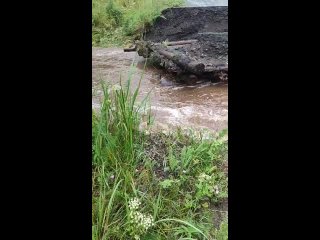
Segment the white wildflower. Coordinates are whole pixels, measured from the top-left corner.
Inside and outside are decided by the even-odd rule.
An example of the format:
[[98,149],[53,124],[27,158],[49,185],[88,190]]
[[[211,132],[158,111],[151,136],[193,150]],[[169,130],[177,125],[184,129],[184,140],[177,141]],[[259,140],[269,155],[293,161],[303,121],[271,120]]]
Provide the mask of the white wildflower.
[[[145,233],[148,229],[154,225],[154,221],[153,217],[149,214],[144,214],[139,211],[138,210],[138,209],[141,204],[140,200],[138,198],[134,198],[130,200],[128,204],[130,210],[129,214],[131,225],[132,223],[140,234]],[[139,235],[134,235],[135,239],[140,239],[135,237],[138,236],[139,238]]]
[[128,206],[129,204],[129,208],[131,211],[134,210],[138,209],[138,208],[141,204],[140,200],[138,198],[134,198],[130,200]]
[[216,186],[213,188],[215,189],[215,193],[218,194],[219,194],[219,188],[220,187]]

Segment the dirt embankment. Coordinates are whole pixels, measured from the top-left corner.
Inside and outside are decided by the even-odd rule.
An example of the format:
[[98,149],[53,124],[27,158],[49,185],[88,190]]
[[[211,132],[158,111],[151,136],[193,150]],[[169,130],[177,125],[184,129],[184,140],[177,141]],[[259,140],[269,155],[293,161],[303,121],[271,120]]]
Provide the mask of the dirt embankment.
[[191,7],[189,8],[173,8],[167,9],[163,11],[161,16],[156,19],[153,25],[147,32],[145,35],[145,39],[155,42],[159,42],[167,40],[171,41],[184,40],[194,38],[198,38],[200,33],[228,33],[228,7]]
[[[191,61],[205,64],[205,69],[210,69],[219,66],[228,66],[228,7],[224,7],[201,7],[179,8],[173,8],[164,10],[161,16],[156,19],[152,27],[147,30],[144,36],[144,40],[156,43],[187,40],[194,39],[198,41],[191,44],[177,46],[174,47],[174,51],[178,52],[188,57]],[[173,72],[179,72],[179,68],[170,61],[163,60],[162,65],[166,65],[166,69]]]

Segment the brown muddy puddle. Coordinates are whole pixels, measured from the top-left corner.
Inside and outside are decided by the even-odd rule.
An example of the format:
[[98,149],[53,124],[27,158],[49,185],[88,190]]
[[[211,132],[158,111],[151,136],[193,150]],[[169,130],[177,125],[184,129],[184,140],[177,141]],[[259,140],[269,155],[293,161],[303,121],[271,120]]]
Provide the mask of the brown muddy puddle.
[[[177,127],[197,129],[207,129],[215,131],[219,131],[227,128],[228,122],[228,85],[220,83],[214,84],[207,81],[200,80],[194,85],[181,84],[175,83],[171,80],[172,76],[166,75],[161,71],[152,67],[147,67],[142,78],[138,99],[141,101],[149,92],[152,112],[154,117],[154,128],[168,130]],[[123,84],[127,79],[130,71],[130,67],[133,62],[138,66],[131,69],[132,73],[132,88],[137,87],[143,71],[145,60],[134,52],[125,52],[120,48],[92,48],[92,103],[93,109],[99,108],[102,94],[100,80],[112,85],[120,83],[120,74]]]

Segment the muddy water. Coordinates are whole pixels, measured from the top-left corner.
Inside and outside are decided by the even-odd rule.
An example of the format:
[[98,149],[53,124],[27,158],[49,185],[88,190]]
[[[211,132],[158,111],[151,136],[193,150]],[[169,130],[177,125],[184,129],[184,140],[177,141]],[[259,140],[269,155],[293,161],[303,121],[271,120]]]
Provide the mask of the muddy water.
[[[228,120],[228,88],[227,84],[213,84],[203,80],[199,79],[197,83],[193,85],[182,84],[175,83],[171,77],[173,76],[165,75],[162,71],[149,66],[145,71],[141,84],[138,98],[140,102],[149,92],[152,112],[155,119],[154,129],[169,130],[178,126],[183,128],[206,129],[217,131],[227,128]],[[93,108],[99,108],[102,93],[100,86],[100,81],[104,81],[110,84],[119,84],[121,74],[122,81],[125,82],[129,73],[131,64],[135,63],[137,67],[131,68],[132,74],[132,86],[137,87],[143,71],[144,59],[134,52],[123,52],[123,49],[117,48],[92,48],[92,91],[93,95],[92,102]]]
[[228,6],[228,0],[186,0],[185,3],[186,6],[189,7],[197,7],[214,6]]

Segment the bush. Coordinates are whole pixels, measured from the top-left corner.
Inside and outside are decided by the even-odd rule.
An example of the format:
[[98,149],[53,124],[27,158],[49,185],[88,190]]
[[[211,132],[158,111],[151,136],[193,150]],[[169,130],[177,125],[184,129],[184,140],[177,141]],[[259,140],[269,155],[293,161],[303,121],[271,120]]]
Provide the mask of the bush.
[[122,46],[129,41],[131,41],[142,33],[146,25],[150,25],[156,17],[160,16],[161,12],[163,9],[180,5],[185,1],[181,0],[93,0],[92,5],[92,45],[101,47],[116,46]]

